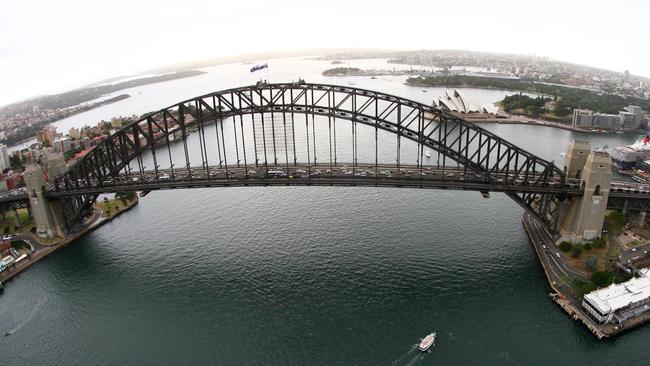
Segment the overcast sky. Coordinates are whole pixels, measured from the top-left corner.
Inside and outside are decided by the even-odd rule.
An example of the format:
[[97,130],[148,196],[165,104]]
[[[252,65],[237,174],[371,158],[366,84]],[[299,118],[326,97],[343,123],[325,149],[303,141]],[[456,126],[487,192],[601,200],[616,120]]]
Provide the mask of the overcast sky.
[[577,0],[493,0],[423,0],[232,0],[162,0],[150,1],[128,0],[93,1],[83,0],[8,0],[0,2],[0,105],[31,96],[63,91],[109,77],[135,73],[174,63],[214,57],[264,51],[277,51],[329,47],[357,47],[411,49],[462,49],[514,53],[531,53],[556,59],[619,71],[629,69],[632,74],[650,76],[650,0],[587,1]]

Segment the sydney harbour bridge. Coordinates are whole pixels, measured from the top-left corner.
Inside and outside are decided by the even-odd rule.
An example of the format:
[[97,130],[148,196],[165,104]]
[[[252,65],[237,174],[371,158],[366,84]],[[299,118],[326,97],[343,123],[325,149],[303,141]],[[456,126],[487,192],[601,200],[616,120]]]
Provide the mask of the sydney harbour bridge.
[[585,143],[575,142],[570,146],[563,169],[458,116],[435,107],[385,93],[346,86],[316,84],[300,82],[271,84],[261,82],[255,85],[219,91],[190,99],[149,114],[115,132],[70,166],[44,177],[39,167],[26,170],[26,193],[0,198],[3,208],[31,205],[39,235],[78,230],[100,193],[207,187],[258,186],[357,186],[475,190],[486,197],[492,192],[503,192],[544,223],[553,232],[581,240],[600,236],[605,208],[646,210],[650,204],[650,194],[634,189],[622,189],[610,180],[611,170],[607,154],[591,152]]

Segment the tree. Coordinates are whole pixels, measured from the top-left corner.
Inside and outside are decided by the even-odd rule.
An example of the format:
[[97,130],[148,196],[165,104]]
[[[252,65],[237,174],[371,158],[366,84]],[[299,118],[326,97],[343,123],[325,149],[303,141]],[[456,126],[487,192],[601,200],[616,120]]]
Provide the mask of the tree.
[[601,237],[600,237],[593,240],[593,247],[598,248],[603,248],[606,246],[606,242],[605,238]]
[[568,115],[572,112],[572,108],[566,104],[563,100],[561,100],[556,103],[556,106],[554,110],[555,115],[560,116],[564,116]]
[[581,244],[574,244],[572,248],[572,252],[571,253],[572,257],[577,258],[581,255],[583,249]]
[[595,271],[597,268],[598,263],[598,259],[597,256],[593,255],[590,256],[585,259],[585,265],[587,269],[591,272],[595,272]]
[[559,246],[559,249],[564,252],[566,252],[570,251],[572,247],[570,242],[566,241],[562,241]]
[[613,282],[614,274],[610,272],[598,271],[591,274],[591,280],[594,285],[598,287],[603,287],[608,286]]
[[589,251],[592,249],[592,244],[590,243],[585,243],[583,246],[584,250]]
[[132,191],[127,192],[122,191],[115,193],[115,198],[121,200],[124,205],[126,205],[128,200],[129,201],[133,201],[136,197],[135,192],[130,192]]

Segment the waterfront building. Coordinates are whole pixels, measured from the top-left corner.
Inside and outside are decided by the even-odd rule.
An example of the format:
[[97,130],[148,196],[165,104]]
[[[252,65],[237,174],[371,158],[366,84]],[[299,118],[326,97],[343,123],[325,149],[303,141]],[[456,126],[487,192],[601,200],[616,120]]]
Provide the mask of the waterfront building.
[[[445,90],[445,94],[438,97],[437,104],[440,108],[455,112],[463,113],[478,112],[473,106],[468,105],[463,97],[457,89],[453,91]],[[434,103],[436,102],[434,99]]]
[[643,120],[643,111],[641,108],[634,106],[629,106],[624,108],[625,110],[616,114],[594,113],[593,111],[586,109],[574,109],[573,114],[572,125],[577,128],[586,129],[620,130],[633,130],[641,127]]
[[594,113],[593,129],[594,128],[609,130],[616,130],[622,127],[621,121],[621,117],[619,115],[615,114]]
[[585,129],[591,129],[593,125],[594,116],[593,115],[593,111],[586,109],[573,109],[573,119],[572,123],[573,127]]
[[631,106],[624,107],[625,111],[632,113],[637,116],[642,116],[643,112],[642,108],[638,107],[639,106],[629,105]]
[[650,310],[650,284],[649,269],[641,269],[641,276],[632,278],[624,283],[617,284],[613,284],[605,288],[599,289],[583,296],[582,308],[595,320],[600,323],[619,323],[642,314]]
[[464,114],[471,113],[490,113],[495,114],[498,110],[493,106],[487,106],[477,107],[469,103],[469,102],[456,88],[452,92],[446,89],[444,94],[433,100],[433,104],[439,108],[445,110]]
[[635,116],[633,121],[634,127],[632,128],[639,128],[644,127],[646,126],[642,126],[644,120],[643,115],[643,109],[637,106],[631,105],[624,108],[625,112],[630,113]]
[[637,128],[639,124],[636,121],[636,117],[633,113],[620,111],[622,112],[619,112],[620,124],[623,129],[633,129]]

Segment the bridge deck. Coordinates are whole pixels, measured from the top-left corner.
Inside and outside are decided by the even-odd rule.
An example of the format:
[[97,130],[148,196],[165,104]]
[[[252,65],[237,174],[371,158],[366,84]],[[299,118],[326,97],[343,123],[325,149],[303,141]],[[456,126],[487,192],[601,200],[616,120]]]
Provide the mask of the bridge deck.
[[94,180],[80,182],[80,186],[70,190],[50,191],[47,195],[51,197],[57,197],[81,194],[99,194],[120,191],[142,191],[185,188],[237,186],[368,186],[468,190],[486,192],[517,192],[528,193],[533,192],[563,195],[580,195],[579,184],[571,181],[563,186],[554,180],[545,185],[536,184],[538,175],[525,176],[521,175],[515,179],[506,179],[505,174],[494,174],[494,181],[486,182],[482,175],[461,169],[444,169],[411,165],[397,167],[388,165],[368,166],[369,165],[356,166],[344,164],[334,165],[315,165],[276,166],[267,168],[234,166],[205,169],[200,167],[141,172],[127,175],[122,174],[100,183]]

